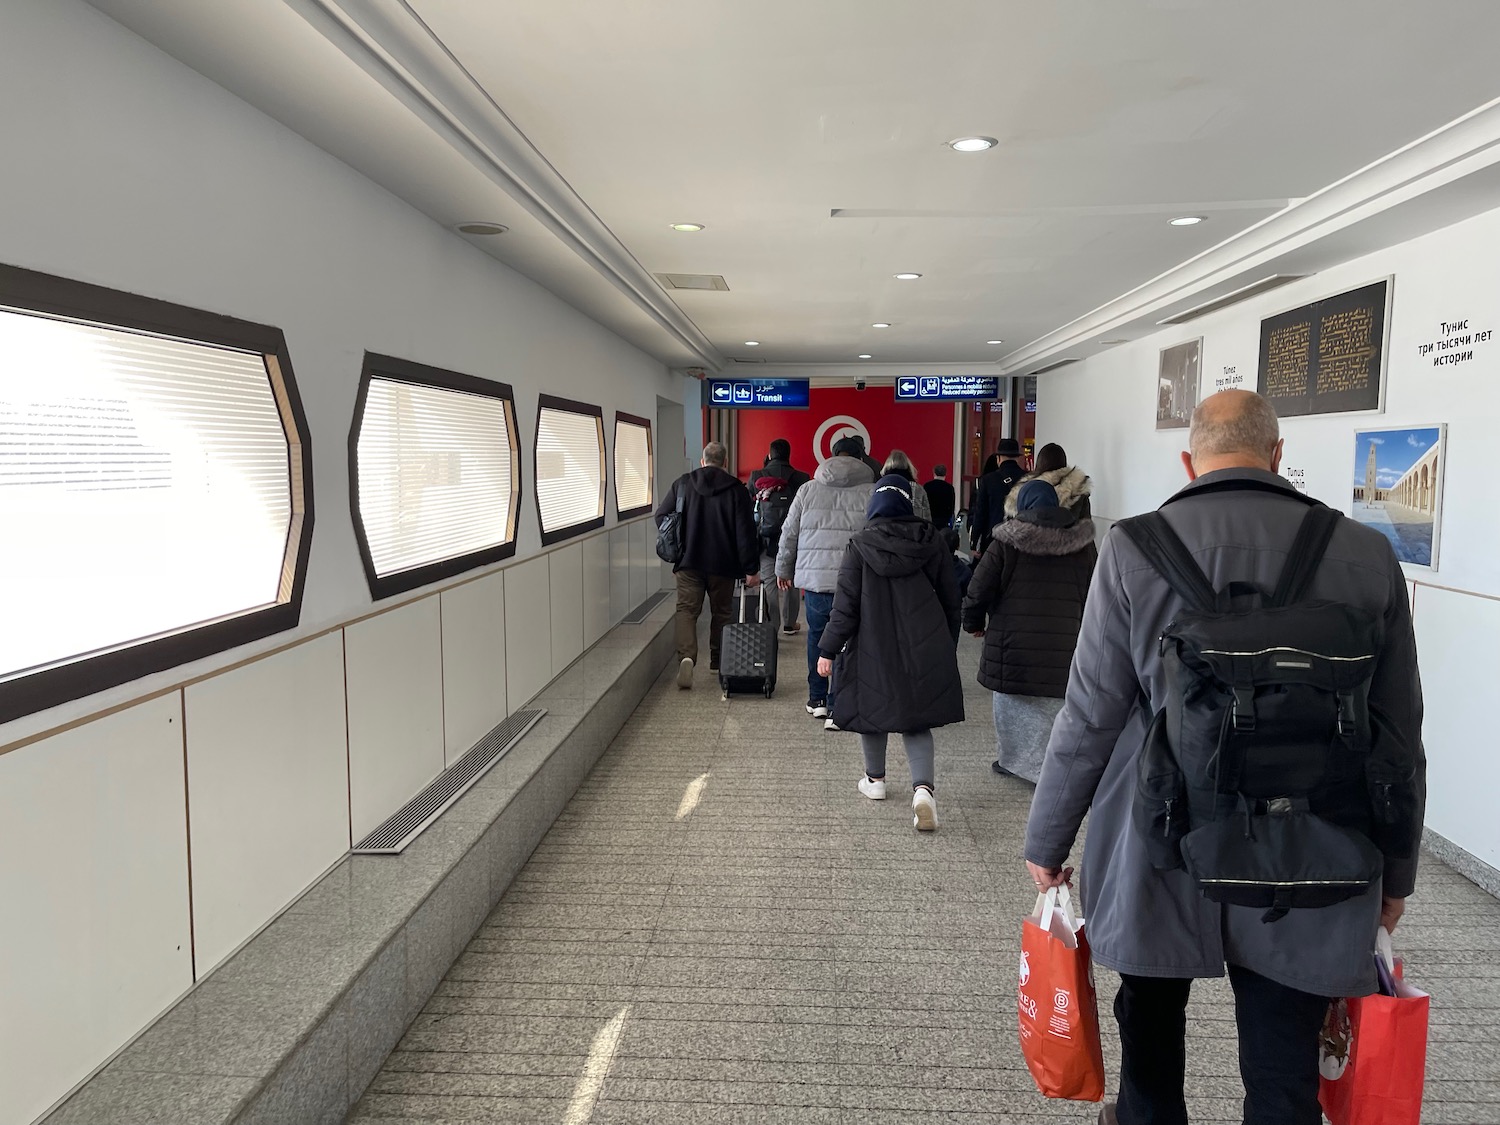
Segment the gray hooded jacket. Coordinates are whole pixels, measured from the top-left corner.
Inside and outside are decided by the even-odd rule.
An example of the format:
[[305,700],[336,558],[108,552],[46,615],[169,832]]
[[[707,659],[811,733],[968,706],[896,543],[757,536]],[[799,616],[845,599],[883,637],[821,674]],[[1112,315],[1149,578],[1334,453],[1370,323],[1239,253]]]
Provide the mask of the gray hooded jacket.
[[[1414,890],[1416,839],[1406,860],[1387,856],[1384,887],[1326,908],[1295,910],[1275,923],[1263,923],[1261,909],[1219,905],[1200,896],[1186,872],[1153,870],[1131,818],[1137,756],[1148,720],[1139,695],[1144,687],[1154,709],[1164,704],[1166,686],[1156,638],[1184,605],[1123,533],[1105,538],[1086,604],[1063,709],[1053,729],[1026,834],[1025,858],[1044,867],[1062,866],[1088,813],[1089,823],[1082,875],[1089,940],[1096,960],[1110,969],[1134,975],[1184,978],[1222,976],[1227,961],[1304,992],[1333,997],[1367,995],[1376,988],[1371,954],[1383,893],[1402,898]],[[1162,511],[1216,589],[1239,579],[1273,588],[1307,507],[1284,480],[1265,471],[1234,469],[1204,475]],[[1392,548],[1381,534],[1347,519],[1340,522],[1307,595],[1361,606],[1384,622],[1383,648],[1368,696],[1371,711],[1379,710],[1409,748],[1418,789],[1418,834],[1425,787],[1425,759],[1420,742],[1422,707],[1406,582]],[[1193,493],[1227,481],[1260,485],[1243,491]]]
[[870,468],[855,457],[834,456],[819,466],[811,482],[797,490],[783,525],[776,565],[776,577],[792,580],[800,589],[833,594],[849,537],[866,525],[865,511],[875,482]]

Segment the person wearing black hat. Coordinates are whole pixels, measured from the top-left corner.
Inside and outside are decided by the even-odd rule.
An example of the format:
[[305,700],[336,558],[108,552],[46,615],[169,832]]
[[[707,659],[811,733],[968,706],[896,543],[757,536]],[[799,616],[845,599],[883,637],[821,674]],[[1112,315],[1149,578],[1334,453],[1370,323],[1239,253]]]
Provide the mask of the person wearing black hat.
[[1052,484],[1034,479],[1016,490],[1016,517],[1001,524],[972,578],[963,608],[963,628],[985,641],[977,680],[992,692],[998,752],[992,768],[996,772],[1037,782],[1051,727],[1062,705],[1097,554],[1092,519],[1080,519],[1060,502]]
[[947,547],[931,521],[915,516],[910,502],[912,483],[899,475],[888,475],[878,481],[866,507],[867,525],[850,539],[841,563],[830,618],[820,640],[818,670],[834,679],[833,719],[839,728],[859,732],[866,770],[857,787],[868,799],[882,800],[886,797],[885,768],[888,734],[901,732],[911,772],[913,824],[921,832],[937,828],[932,728],[964,720],[963,690],[955,650],[960,620],[960,601]]
[[983,555],[993,537],[994,528],[1005,519],[1005,502],[1011,490],[1025,473],[1019,461],[1021,451],[1019,443],[1013,437],[999,441],[996,454],[1000,462],[994,471],[982,477],[976,486],[972,501],[969,522],[970,546],[976,559]]

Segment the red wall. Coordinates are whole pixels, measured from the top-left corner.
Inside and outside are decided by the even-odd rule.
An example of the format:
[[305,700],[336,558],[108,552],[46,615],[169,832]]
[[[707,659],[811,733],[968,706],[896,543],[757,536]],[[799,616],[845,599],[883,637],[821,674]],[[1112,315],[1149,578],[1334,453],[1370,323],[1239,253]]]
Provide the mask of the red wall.
[[[949,465],[949,479],[953,479],[954,408],[951,403],[896,403],[892,386],[883,386],[860,391],[850,387],[812,388],[810,409],[782,411],[738,410],[737,473],[743,480],[761,466],[771,440],[785,438],[792,443],[792,461],[795,467],[810,473],[830,455],[833,442],[854,427],[862,428],[868,435],[867,445],[872,456],[881,461],[895,447],[907,452],[917,470],[919,481],[931,480],[934,463]],[[821,429],[820,450],[815,454],[814,443]]]

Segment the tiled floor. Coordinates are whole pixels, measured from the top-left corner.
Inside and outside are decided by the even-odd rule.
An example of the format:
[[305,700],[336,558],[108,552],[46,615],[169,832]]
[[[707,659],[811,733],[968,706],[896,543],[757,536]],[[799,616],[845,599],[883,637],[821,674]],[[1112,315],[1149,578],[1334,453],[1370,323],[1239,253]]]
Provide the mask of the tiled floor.
[[[1030,787],[993,776],[989,695],[972,682],[978,642],[961,644],[970,721],[937,732],[940,831],[917,836],[901,783],[884,803],[869,802],[854,790],[861,768],[855,735],[827,733],[803,711],[804,641],[782,642],[782,684],[773,701],[748,696],[725,703],[703,670],[693,692],[679,691],[665,672],[405,1037],[350,1118],[355,1125],[480,1122],[622,1125],[884,1125],[899,1122],[1093,1122],[1097,1106],[1050,1102],[1037,1096],[1018,1052],[1014,1004],[1019,924],[1033,900],[1018,855]],[[1500,1124],[1500,904],[1433,859],[1398,936],[1412,979],[1433,992],[1426,1122]],[[1239,1087],[1227,987],[1210,981],[1197,988],[1191,1014],[1190,1110],[1195,1122],[1238,1122]],[[1117,1054],[1107,1013],[1114,984],[1100,972],[1106,1059],[1113,1074]],[[906,763],[896,750],[889,777],[902,782]]]

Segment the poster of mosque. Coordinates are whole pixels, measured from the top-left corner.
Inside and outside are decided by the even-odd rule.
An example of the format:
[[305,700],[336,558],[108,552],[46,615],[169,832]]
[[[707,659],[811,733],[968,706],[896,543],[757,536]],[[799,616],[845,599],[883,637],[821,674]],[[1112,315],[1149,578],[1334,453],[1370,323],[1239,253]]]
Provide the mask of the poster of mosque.
[[1436,570],[1437,564],[1442,503],[1446,425],[1357,431],[1355,437],[1352,518],[1382,533],[1392,544],[1401,563]]
[[1202,337],[1164,349],[1160,353],[1156,426],[1157,430],[1187,428],[1198,401],[1200,377]]

